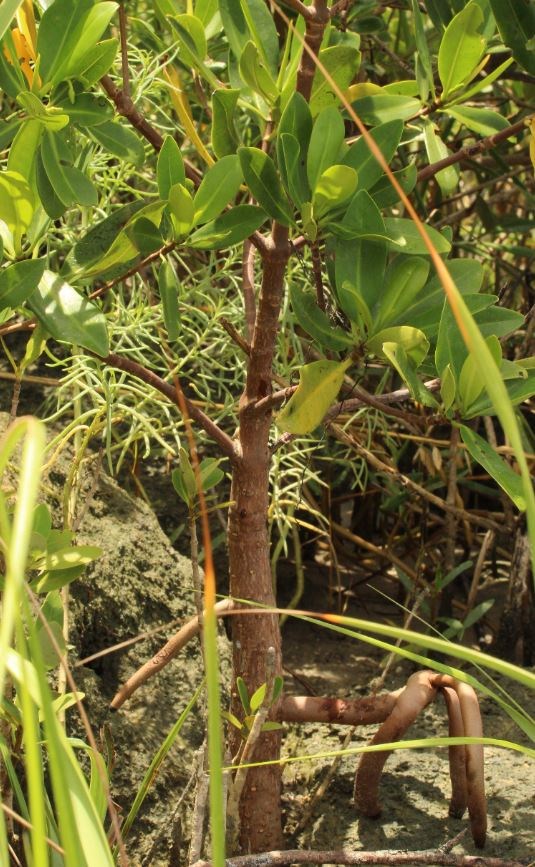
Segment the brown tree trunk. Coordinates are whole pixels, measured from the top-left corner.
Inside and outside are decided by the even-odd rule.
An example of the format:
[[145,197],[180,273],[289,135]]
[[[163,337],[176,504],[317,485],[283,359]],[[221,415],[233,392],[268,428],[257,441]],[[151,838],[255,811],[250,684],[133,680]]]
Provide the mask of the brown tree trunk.
[[[229,527],[230,592],[235,599],[246,599],[273,606],[275,602],[272,582],[267,518],[270,468],[269,435],[271,423],[271,410],[257,411],[254,403],[270,393],[272,363],[283,291],[284,276],[289,254],[288,231],[275,223],[268,250],[264,259],[264,271],[245,389],[240,402],[239,456],[234,462]],[[244,851],[256,852],[279,848],[282,843],[280,804],[281,779],[280,766],[275,765],[249,771],[241,802],[240,844]],[[233,619],[233,671],[232,712],[243,719],[243,711],[235,687],[236,676],[242,676],[250,694],[266,680],[266,651],[271,645],[275,650],[275,674],[281,674],[281,643],[278,616],[252,616]],[[276,732],[260,736],[254,755],[255,762],[279,757],[280,734]],[[240,737],[232,731],[230,745],[232,754],[236,755]]]

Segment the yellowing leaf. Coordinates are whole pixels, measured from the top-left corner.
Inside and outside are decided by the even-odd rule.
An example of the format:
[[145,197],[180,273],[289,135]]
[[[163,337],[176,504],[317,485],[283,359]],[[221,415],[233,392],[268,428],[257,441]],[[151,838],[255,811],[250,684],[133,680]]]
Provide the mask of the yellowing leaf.
[[210,166],[214,165],[214,160],[206,148],[199,135],[194,125],[189,104],[186,93],[182,88],[181,80],[177,70],[173,66],[168,66],[164,71],[165,78],[167,79],[172,102],[179,119],[182,124],[187,135],[203,160]]
[[531,117],[525,121],[526,125],[530,131],[529,144],[529,149],[531,161],[535,171],[535,117]]
[[322,421],[329,408],[336,398],[343,381],[345,372],[353,361],[349,358],[342,362],[324,360],[313,362],[302,367],[300,373],[300,384],[288,403],[276,417],[276,423],[280,430],[295,434],[306,434],[314,430]]

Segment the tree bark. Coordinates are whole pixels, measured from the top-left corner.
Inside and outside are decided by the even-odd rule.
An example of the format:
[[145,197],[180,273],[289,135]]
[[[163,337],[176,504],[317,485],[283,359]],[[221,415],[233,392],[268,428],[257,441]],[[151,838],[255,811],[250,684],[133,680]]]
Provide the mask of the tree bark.
[[[289,255],[288,230],[274,223],[271,241],[264,259],[263,277],[245,389],[240,402],[239,454],[234,462],[228,532],[229,546],[230,590],[234,599],[246,599],[270,606],[275,605],[270,562],[267,520],[270,464],[269,437],[271,422],[271,409],[256,410],[255,403],[271,392],[271,371],[284,283],[284,276]],[[243,851],[255,852],[279,847],[283,844],[280,809],[281,779],[280,766],[274,765],[249,771],[240,806],[240,843]],[[236,689],[236,677],[242,676],[250,694],[266,680],[266,651],[269,646],[275,649],[275,674],[282,674],[280,629],[277,616],[262,617],[233,619],[233,665],[232,712],[241,719],[244,714]],[[255,762],[279,757],[280,733],[274,732],[260,736],[254,755]],[[240,744],[239,734],[230,732],[231,754],[236,754]]]

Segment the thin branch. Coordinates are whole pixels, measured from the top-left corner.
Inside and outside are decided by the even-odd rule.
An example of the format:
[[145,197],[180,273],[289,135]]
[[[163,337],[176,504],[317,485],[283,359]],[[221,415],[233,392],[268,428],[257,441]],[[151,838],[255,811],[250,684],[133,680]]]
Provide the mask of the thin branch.
[[[169,383],[153,372],[142,365],[130,359],[115,353],[111,353],[105,357],[94,355],[98,359],[112,367],[122,370],[136,377],[164,395],[173,403],[180,408],[177,392],[175,385]],[[185,404],[189,415],[210,437],[216,441],[223,453],[233,461],[238,457],[233,440],[211,419],[197,406],[185,397]]]
[[417,181],[423,181],[429,179],[443,169],[460,161],[471,158],[484,151],[494,147],[500,143],[516,135],[526,128],[526,121],[530,118],[525,118],[500,131],[478,141],[459,150],[453,154],[422,169],[418,174]]
[[138,263],[130,268],[125,272],[117,277],[107,282],[102,286],[95,290],[88,296],[90,300],[100,297],[112,288],[139,272],[149,264],[172,251],[177,246],[177,242],[173,241],[164,245],[157,250],[149,254]]
[[314,10],[312,6],[307,6],[300,1],[302,0],[283,0],[284,4],[288,7],[292,9],[302,16],[306,21],[313,20],[314,16]]
[[[196,615],[187,621],[175,635],[147,662],[134,673],[117,692],[110,704],[110,709],[117,711],[143,683],[166,666],[191,639],[200,633],[199,617]],[[216,616],[220,616],[234,607],[234,602],[230,599],[223,599],[215,605]]]
[[[334,850],[296,850],[266,852],[250,855],[243,855],[226,859],[224,867],[283,867],[294,864],[307,864],[322,865],[326,864],[349,865],[436,865],[438,867],[525,867],[529,862],[477,856],[456,855],[439,850],[418,851],[392,850],[368,852],[364,851]],[[213,862],[202,860],[188,866],[190,867],[213,867]]]

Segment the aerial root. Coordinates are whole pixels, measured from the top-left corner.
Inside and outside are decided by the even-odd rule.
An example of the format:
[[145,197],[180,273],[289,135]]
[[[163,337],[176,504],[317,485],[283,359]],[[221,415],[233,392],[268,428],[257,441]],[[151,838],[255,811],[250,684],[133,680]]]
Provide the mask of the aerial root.
[[[446,703],[449,721],[449,735],[453,737],[482,737],[482,723],[477,696],[472,687],[448,675],[444,675],[431,671],[420,671],[410,677],[405,688],[400,694],[393,709],[372,740],[372,744],[392,743],[400,740],[422,710],[435,699],[438,691],[442,692]],[[449,747],[450,773],[452,792],[449,814],[461,818],[468,805],[472,837],[477,847],[482,849],[486,840],[487,815],[484,785],[484,765],[483,746],[479,744]],[[382,770],[391,751],[363,754],[359,762],[355,779],[355,802],[359,811],[365,816],[376,818],[382,813],[378,795]]]

